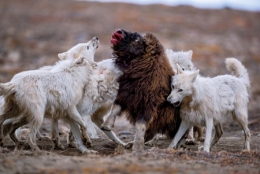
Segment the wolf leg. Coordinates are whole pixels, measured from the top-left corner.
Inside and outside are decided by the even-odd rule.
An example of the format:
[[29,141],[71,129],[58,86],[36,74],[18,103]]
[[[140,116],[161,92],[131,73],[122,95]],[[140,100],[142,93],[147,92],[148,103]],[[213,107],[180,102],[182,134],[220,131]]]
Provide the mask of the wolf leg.
[[215,145],[222,135],[223,134],[223,130],[221,124],[217,124],[216,126],[215,124],[215,132],[216,130],[215,135],[213,139],[211,144],[210,149]]
[[[87,133],[87,127],[86,127],[84,122],[82,118],[78,112],[76,108],[77,107],[73,107],[68,110],[68,114],[70,117],[71,121],[69,121],[71,129],[71,131],[73,126],[73,130],[78,130],[78,127],[77,122],[80,126],[82,135],[83,135],[83,139],[84,137],[86,139],[89,146],[91,146],[92,143]],[[83,147],[81,151],[84,153],[97,153],[96,151],[92,150],[90,150],[82,146]],[[82,137],[76,137],[74,136],[78,136],[72,131],[74,137],[75,139],[79,139]]]
[[242,128],[244,132],[245,139],[244,150],[246,151],[250,151],[250,137],[251,139],[250,131],[248,127],[248,119],[247,108],[241,106],[241,107],[236,108],[233,116],[238,123]]
[[102,130],[106,130],[107,131],[112,130],[112,129],[114,126],[115,121],[116,117],[121,111],[121,106],[116,104],[114,104],[111,111],[110,115],[106,118],[105,122],[102,124],[101,128]]
[[177,147],[176,146],[180,140],[189,128],[191,127],[189,123],[187,123],[184,121],[182,121],[178,130],[174,138],[168,147],[168,149],[172,149]]
[[59,137],[58,122],[58,120],[57,119],[53,119],[52,122],[52,138],[51,138],[54,144],[54,146],[60,149],[64,150],[65,148],[61,143]]
[[209,152],[210,148],[210,143],[211,137],[213,126],[213,119],[211,118],[207,118],[206,121],[206,134],[204,144],[204,151]]
[[188,136],[186,140],[185,144],[190,145],[195,145],[196,143],[195,144],[194,132],[193,125],[189,130]]

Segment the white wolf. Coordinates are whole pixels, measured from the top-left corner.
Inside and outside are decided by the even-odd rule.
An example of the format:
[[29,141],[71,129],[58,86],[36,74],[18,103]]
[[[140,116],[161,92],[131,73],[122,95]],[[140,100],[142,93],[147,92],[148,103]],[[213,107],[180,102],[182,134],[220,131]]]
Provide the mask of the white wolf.
[[[113,103],[117,95],[117,90],[118,92],[119,85],[117,82],[118,77],[123,73],[114,65],[116,60],[112,59],[107,59],[97,63],[97,71],[93,72],[100,78],[97,82],[93,81],[92,83],[98,83],[97,87],[89,85],[88,89],[90,90],[86,90],[80,103],[77,107],[79,111],[82,115],[87,115],[91,116],[91,119],[95,124],[99,129],[104,121],[104,117],[108,114],[110,113]],[[112,130],[103,130],[104,133],[112,140],[117,143],[126,147],[128,144],[120,140]],[[97,93],[91,93],[92,90],[97,90]],[[72,139],[69,140],[72,141]]]
[[[177,133],[168,148],[175,148],[177,144],[186,131],[193,125],[206,126],[206,135],[204,143],[204,151],[209,152],[210,150],[219,139],[223,133],[221,123],[226,119],[222,119],[231,114],[243,129],[245,137],[245,150],[250,151],[250,132],[248,128],[248,113],[247,108],[248,100],[248,89],[250,85],[249,79],[247,71],[240,61],[234,58],[227,58],[226,63],[227,69],[232,72],[233,75],[222,75],[212,78],[207,78],[199,76],[199,70],[195,71],[183,71],[180,66],[177,65],[177,71],[176,75],[172,77],[172,90],[167,99],[170,102],[175,106],[182,104],[180,113],[182,120],[180,127]],[[211,144],[210,143],[213,126],[215,127],[216,132],[213,140]]]
[[[97,50],[99,43],[99,41],[97,37],[93,37],[89,42],[85,43],[80,43],[74,46],[67,51],[62,53],[59,53],[58,56],[60,60],[65,60],[69,58],[76,59],[79,57],[83,57],[87,58],[92,61],[94,61],[94,55],[96,50]],[[93,123],[90,119],[90,116],[84,117],[84,118],[86,122],[86,126],[88,127],[88,130],[87,130],[90,137],[91,138],[98,138],[98,136],[95,125]],[[56,132],[57,130],[57,135],[53,130],[52,133],[52,139],[54,139],[54,144],[55,142],[56,146],[61,148],[64,149],[64,147],[60,144],[57,136],[58,134],[58,129],[56,121],[54,121],[53,128]],[[40,69],[45,70],[50,70],[54,67],[52,66],[45,66],[40,68]]]
[[[61,61],[62,60],[68,59],[70,56],[72,59],[76,59],[79,57],[83,57],[87,58],[92,61],[93,61],[95,52],[98,47],[99,43],[99,41],[97,37],[93,37],[91,40],[86,43],[81,43],[74,46],[67,51],[63,53],[57,54]],[[1,123],[5,120],[7,120],[4,122],[5,134],[11,133],[10,134],[11,139],[15,142],[19,141],[18,140],[14,134],[14,132],[22,123],[15,118],[13,118],[9,120],[7,115],[3,115],[5,116],[1,118],[0,117]],[[56,138],[54,133],[53,135],[53,140],[56,146],[61,148],[64,149],[64,145],[63,147],[57,137]],[[53,66],[45,66],[40,68],[40,70],[42,70],[49,71],[53,69]],[[45,137],[40,134],[40,132],[37,132],[37,137],[40,139],[50,139],[47,137]],[[96,134],[95,129],[88,129],[88,133],[90,133],[95,136],[96,136]],[[1,95],[0,102],[0,107],[1,109],[4,104],[4,99]],[[91,122],[86,122],[87,126],[93,127],[93,123]],[[57,125],[54,125],[53,128],[56,131],[58,131]],[[19,134],[20,128],[19,127],[17,134],[18,136]],[[28,71],[32,73],[34,72],[32,71]],[[11,127],[13,128],[8,130],[8,128],[12,128]]]
[[2,115],[0,116],[2,125],[4,118],[11,118],[21,116],[23,117],[15,124],[19,124],[19,126],[29,123],[30,129],[29,143],[33,151],[41,151],[36,144],[36,134],[42,123],[44,116],[54,119],[58,119],[62,118],[72,120],[71,125],[73,135],[77,137],[79,149],[83,152],[89,153],[96,152],[86,148],[81,141],[80,133],[76,132],[73,126],[77,129],[78,123],[82,130],[83,137],[90,141],[90,140],[86,132],[86,126],[76,107],[81,101],[85,88],[93,72],[97,65],[93,62],[82,57],[75,60],[70,59],[57,62],[50,71],[40,70],[25,71],[15,75],[10,82],[0,84],[0,95],[4,95],[5,101]]

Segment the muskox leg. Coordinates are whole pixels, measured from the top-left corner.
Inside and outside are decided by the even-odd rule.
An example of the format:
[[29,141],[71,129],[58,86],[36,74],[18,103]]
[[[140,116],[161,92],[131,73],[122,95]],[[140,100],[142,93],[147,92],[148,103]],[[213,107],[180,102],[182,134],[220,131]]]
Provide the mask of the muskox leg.
[[144,149],[144,138],[146,130],[146,123],[143,121],[137,121],[135,125],[136,130],[136,134],[134,139],[133,150],[136,152],[143,151]]
[[105,122],[102,124],[101,129],[107,131],[113,130],[112,129],[114,126],[115,120],[117,115],[120,114],[121,110],[121,106],[116,104],[114,104],[111,111],[110,115],[106,118]]

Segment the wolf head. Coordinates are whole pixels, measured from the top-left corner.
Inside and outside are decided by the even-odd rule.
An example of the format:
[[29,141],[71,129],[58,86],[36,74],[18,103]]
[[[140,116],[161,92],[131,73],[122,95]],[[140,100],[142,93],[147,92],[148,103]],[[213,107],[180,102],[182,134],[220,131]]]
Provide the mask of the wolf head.
[[93,37],[89,42],[85,43],[81,43],[76,45],[67,51],[62,53],[59,53],[58,56],[61,60],[64,60],[70,58],[76,59],[80,57],[84,57],[92,61],[94,61],[94,55],[99,44],[99,41],[97,37]]
[[109,83],[116,83],[117,79],[122,75],[122,73],[115,65],[115,59],[106,59],[99,62],[98,63],[98,68],[97,66],[99,81],[101,81]]
[[195,71],[183,71],[181,67],[177,64],[176,63],[177,69],[177,71],[176,71],[174,76],[172,76],[171,88],[171,92],[169,96],[168,95],[167,100],[175,106],[179,106],[184,98],[191,95],[193,92],[193,83],[199,73],[199,70]]
[[193,64],[192,61],[192,56],[193,52],[192,50],[186,51],[178,51],[176,52],[170,49],[166,49],[165,51],[169,61],[171,65],[175,72],[176,70],[176,64],[179,64],[182,69],[186,71],[187,70],[193,70],[195,69]]

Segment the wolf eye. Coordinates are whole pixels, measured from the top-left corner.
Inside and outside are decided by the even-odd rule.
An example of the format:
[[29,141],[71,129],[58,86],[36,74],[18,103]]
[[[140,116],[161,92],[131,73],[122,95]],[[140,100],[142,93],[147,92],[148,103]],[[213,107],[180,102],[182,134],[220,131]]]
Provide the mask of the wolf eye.
[[89,46],[87,46],[87,49],[89,49]]
[[135,41],[135,42],[139,42],[140,41],[138,37]]
[[182,92],[184,90],[180,89],[179,88],[178,92]]
[[184,68],[181,69],[184,71]]

